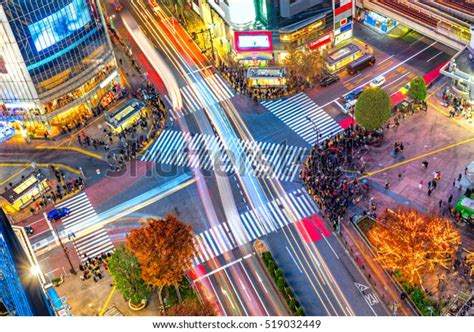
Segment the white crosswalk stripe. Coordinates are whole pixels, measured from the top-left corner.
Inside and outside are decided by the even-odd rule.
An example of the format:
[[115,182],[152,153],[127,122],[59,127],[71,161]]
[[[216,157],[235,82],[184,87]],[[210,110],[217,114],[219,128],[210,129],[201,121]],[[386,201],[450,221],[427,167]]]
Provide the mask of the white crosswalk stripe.
[[86,260],[88,256],[92,258],[103,253],[107,253],[113,250],[114,246],[110,238],[105,230],[102,227],[92,233],[80,238],[73,241],[74,246],[78,254],[82,261]]
[[236,242],[228,231],[228,225],[224,223],[213,227],[200,233],[195,236],[195,256],[193,260],[195,266],[196,265],[208,261],[229,251],[233,249],[237,246]]
[[[62,219],[62,223],[64,227],[64,234],[68,235],[82,229],[81,224],[91,225],[98,221],[98,216],[94,208],[91,204],[86,192],[83,192],[56,205],[56,208],[65,207],[70,210],[70,215]],[[112,250],[114,246],[108,235],[102,227],[89,234],[73,241],[72,241],[77,252],[82,261],[88,258],[83,256],[85,255],[92,257],[96,256],[102,253],[106,253]]]
[[[213,171],[220,165],[220,169],[227,173],[235,173],[235,168],[225,150],[222,141],[216,136],[204,134],[193,134],[172,130],[164,130],[157,139],[141,158],[141,160],[170,165],[192,167]],[[240,151],[232,151],[231,153],[236,162],[240,174],[248,174],[247,169],[244,169],[244,165],[249,165],[250,170],[256,177],[278,179],[282,181],[294,181],[297,177],[300,164],[305,158],[307,148],[275,143],[239,140],[235,146],[239,147]],[[241,158],[245,158],[246,163],[243,163]]]
[[318,135],[320,142],[341,132],[343,129],[332,117],[321,108],[310,98],[305,93],[302,92],[285,99],[261,101],[262,105],[269,110],[292,130],[310,144],[313,145],[318,141]]
[[[171,115],[173,119],[181,118],[186,115],[191,114],[200,110],[207,106],[216,102],[221,102],[230,99],[234,97],[234,93],[225,80],[218,75],[215,74],[205,78],[201,78],[192,84],[196,88],[203,89],[212,93],[212,99],[207,96],[203,96],[200,98],[196,95],[191,85],[187,85],[181,88],[180,89],[184,104],[182,110],[171,110]],[[171,105],[171,101],[168,95],[164,95],[166,101]]]
[[[315,203],[303,189],[299,189],[289,194],[287,194],[272,201],[268,202],[266,206],[245,212],[240,215],[240,219],[244,230],[247,243],[276,231],[294,222],[319,212]],[[227,223],[223,223],[206,230],[195,236],[195,256],[193,260],[194,265],[199,265],[223,254],[245,243],[236,243]],[[286,209],[283,201],[289,206],[290,210]]]
[[93,223],[99,219],[95,210],[91,204],[86,192],[83,192],[71,198],[57,204],[55,208],[65,207],[70,210],[70,215],[62,219],[62,224],[66,230],[73,228],[78,229],[80,224],[85,222],[89,223]]

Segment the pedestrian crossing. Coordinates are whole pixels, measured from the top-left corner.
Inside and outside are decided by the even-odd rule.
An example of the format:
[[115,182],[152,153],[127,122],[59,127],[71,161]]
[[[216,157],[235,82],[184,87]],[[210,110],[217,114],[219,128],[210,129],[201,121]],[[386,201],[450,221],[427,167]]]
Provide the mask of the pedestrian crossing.
[[78,225],[85,222],[89,223],[93,223],[99,219],[95,210],[91,204],[86,192],[83,192],[71,198],[61,202],[56,205],[56,208],[67,207],[70,211],[69,216],[62,218],[62,224],[66,230],[71,228],[78,229]]
[[303,92],[285,99],[261,101],[262,105],[266,108],[283,122],[292,130],[311,145],[313,145],[335,135],[344,129],[328,114]]
[[[286,194],[272,201],[268,202],[265,206],[248,211],[240,215],[240,221],[243,226],[244,234],[238,239],[234,238],[233,233],[231,232],[227,223],[223,223],[213,227],[195,236],[195,256],[193,259],[194,266],[204,263],[227,252],[232,250],[238,246],[255,240],[280,229],[304,218],[317,213],[319,209],[309,195],[303,189],[299,189],[291,193]],[[284,207],[291,207],[289,210]]]
[[[255,177],[277,179],[284,181],[294,181],[297,177],[300,164],[305,158],[308,148],[275,143],[251,141],[236,139],[236,144],[230,144],[238,147],[240,151],[226,151],[222,142],[217,136],[205,134],[195,134],[173,130],[164,130],[151,147],[146,151],[140,160],[185,167],[198,168],[211,171],[218,169],[226,173],[234,173],[245,174],[250,170]],[[235,167],[230,157],[235,161]],[[244,166],[249,164],[249,169]]]
[[100,228],[89,234],[76,240],[73,240],[73,244],[79,257],[80,257],[81,261],[86,261],[88,256],[92,258],[104,253],[108,253],[114,249],[114,245],[111,240],[104,228],[100,226]]
[[[68,235],[73,234],[77,231],[82,229],[81,225],[88,226],[93,224],[99,220],[98,216],[85,191],[79,194],[56,205],[56,208],[65,207],[70,210],[69,216],[62,218],[62,223],[64,227],[64,233]],[[83,260],[88,259],[84,255],[92,257],[108,252],[114,248],[114,246],[106,231],[102,227],[85,236],[78,239],[73,239],[73,244],[79,257]]]
[[196,253],[193,259],[194,265],[198,265],[233,249],[237,246],[236,242],[231,233],[228,224],[224,222],[225,223],[220,224],[202,232],[202,233],[195,235],[195,245]]
[[[218,75],[215,74],[204,78],[201,78],[191,84],[180,88],[180,91],[183,98],[183,108],[180,110],[174,110],[172,108],[170,112],[173,119],[177,119],[200,110],[208,106],[217,102],[222,102],[231,98],[234,97],[234,93],[225,80]],[[211,96],[207,95],[201,96],[198,97],[194,91],[202,89],[211,92]],[[163,96],[169,104],[172,105],[168,95]]]

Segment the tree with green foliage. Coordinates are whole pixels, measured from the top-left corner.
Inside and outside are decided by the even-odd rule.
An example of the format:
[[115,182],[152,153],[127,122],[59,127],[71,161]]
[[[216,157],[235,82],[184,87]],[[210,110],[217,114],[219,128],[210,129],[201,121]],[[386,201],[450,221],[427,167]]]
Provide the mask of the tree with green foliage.
[[305,315],[304,310],[302,307],[298,307],[296,310],[296,315],[299,316],[303,316]]
[[285,281],[283,277],[279,277],[277,280],[277,285],[280,290],[284,290],[284,289],[286,285]]
[[113,253],[109,261],[109,271],[114,281],[117,288],[127,300],[130,300],[132,304],[138,305],[143,300],[149,300],[151,294],[151,290],[141,277],[141,270],[137,258],[122,245]]
[[423,77],[419,77],[414,78],[410,83],[410,86],[408,92],[408,96],[418,102],[421,102],[425,100],[427,95],[427,88]]
[[357,100],[355,107],[355,118],[358,124],[367,130],[372,131],[381,128],[390,117],[390,101],[390,97],[388,93],[379,87],[371,87],[364,90]]

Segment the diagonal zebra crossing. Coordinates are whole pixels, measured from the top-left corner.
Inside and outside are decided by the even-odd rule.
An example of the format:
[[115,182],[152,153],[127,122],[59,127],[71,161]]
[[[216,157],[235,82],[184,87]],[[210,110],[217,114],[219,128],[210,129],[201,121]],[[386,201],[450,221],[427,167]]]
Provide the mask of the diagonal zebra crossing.
[[283,122],[298,135],[311,145],[313,145],[335,135],[344,130],[335,120],[304,93],[300,93],[285,99],[261,101],[261,104]]
[[[226,173],[235,173],[237,169],[241,175],[249,171],[256,177],[278,179],[282,181],[294,181],[297,177],[300,164],[305,158],[308,148],[267,142],[249,141],[238,139],[236,143],[240,151],[226,151],[221,140],[216,136],[204,134],[194,134],[173,130],[164,130],[151,147],[146,151],[140,160],[177,166],[197,168],[213,171],[217,169]],[[235,161],[235,167],[229,156]],[[245,165],[249,165],[249,169],[245,169]]]
[[[65,207],[70,210],[70,214],[62,219],[62,223],[64,227],[64,233],[67,234],[74,233],[78,230],[82,229],[81,225],[91,225],[98,221],[98,216],[88,197],[86,191],[79,194],[56,205],[56,208]],[[73,244],[79,257],[83,260],[88,259],[84,255],[91,257],[93,257],[99,254],[108,252],[115,248],[113,244],[105,230],[101,227],[93,232],[81,238],[73,240]]]
[[97,214],[94,208],[91,204],[86,192],[83,192],[73,197],[61,202],[56,205],[56,208],[66,207],[70,210],[70,214],[62,219],[62,224],[66,230],[73,228],[78,229],[78,226],[82,223],[93,223],[98,220]]
[[[227,82],[223,78],[215,74],[205,78],[201,78],[191,84],[180,88],[180,91],[183,98],[184,106],[181,110],[171,110],[171,116],[173,119],[177,119],[200,110],[216,102],[221,102],[230,99],[235,96],[233,90],[229,87]],[[212,97],[204,96],[198,97],[192,88],[197,88],[207,86],[206,91],[211,91]],[[171,102],[168,95],[164,95],[166,100],[171,106]]]
[[104,228],[101,227],[90,234],[89,234],[73,241],[73,244],[79,257],[83,261],[87,260],[87,257],[95,257],[103,253],[108,253],[114,249],[114,245],[111,240]]
[[[303,189],[299,189],[291,193],[287,194],[267,203],[267,205],[241,214],[240,219],[244,232],[240,239],[236,239],[225,222],[196,235],[195,236],[195,256],[193,259],[194,266],[201,264],[221,255],[239,246],[250,242],[282,228],[311,215],[317,213],[319,209],[309,195]],[[289,211],[285,207],[285,203],[292,207]]]

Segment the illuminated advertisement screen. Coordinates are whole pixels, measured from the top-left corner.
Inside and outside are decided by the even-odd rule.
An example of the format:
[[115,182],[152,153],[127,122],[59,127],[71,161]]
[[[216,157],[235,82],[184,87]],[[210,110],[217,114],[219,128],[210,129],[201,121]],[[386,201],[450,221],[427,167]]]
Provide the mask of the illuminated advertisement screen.
[[91,19],[85,0],[73,0],[72,3],[47,17],[28,26],[31,35],[36,49],[39,52],[59,42],[72,34],[76,31],[85,26]]
[[258,52],[271,51],[273,50],[272,39],[272,33],[268,31],[253,31],[249,32],[235,32],[234,36],[235,44],[235,49],[239,52],[245,52],[254,51]]

